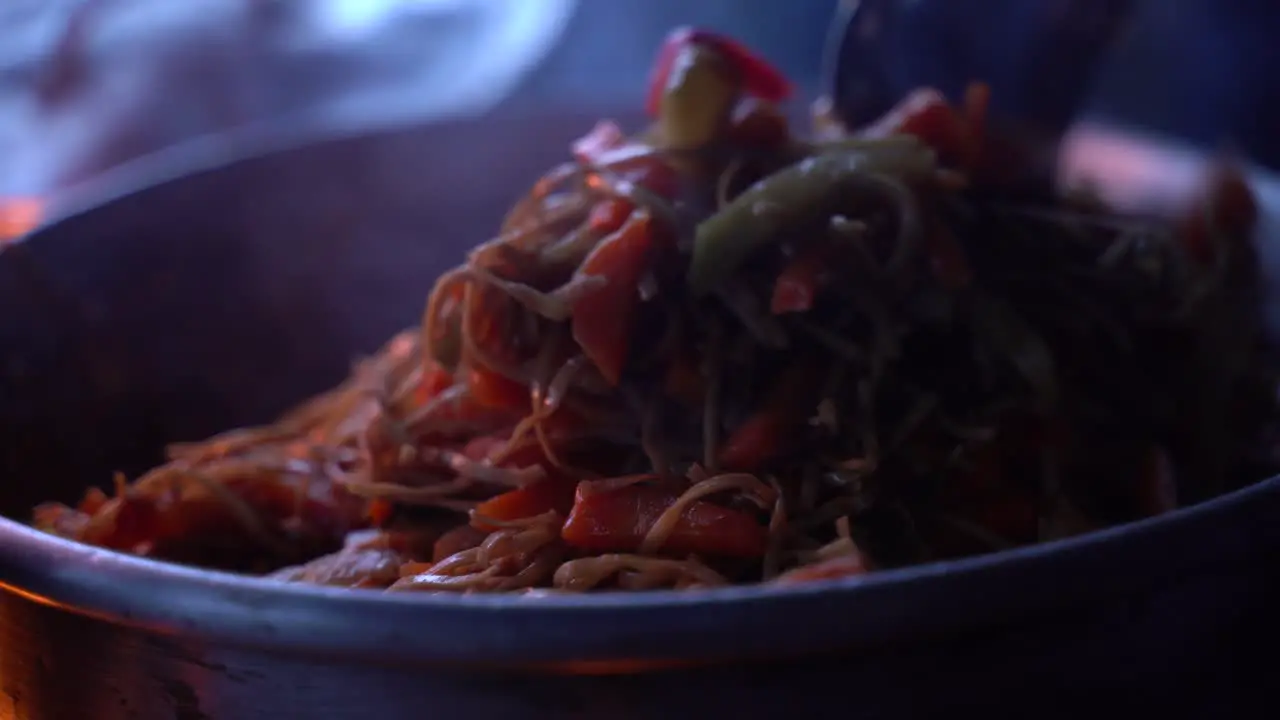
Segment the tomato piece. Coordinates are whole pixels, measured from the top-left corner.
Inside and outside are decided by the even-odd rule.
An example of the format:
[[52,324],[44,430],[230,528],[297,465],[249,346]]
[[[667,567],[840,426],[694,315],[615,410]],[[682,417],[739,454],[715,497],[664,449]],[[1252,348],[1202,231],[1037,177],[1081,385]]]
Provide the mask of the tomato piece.
[[470,524],[477,529],[493,531],[498,527],[487,524],[484,520],[510,521],[537,516],[553,510],[563,516],[567,515],[574,505],[577,482],[561,477],[548,477],[525,486],[503,493],[481,503],[475,508]]
[[652,117],[658,114],[671,72],[682,50],[691,44],[700,44],[718,53],[739,75],[744,90],[747,94],[769,102],[781,102],[790,97],[793,91],[791,83],[777,68],[741,43],[722,35],[688,27],[682,27],[671,31],[661,46],[651,71],[646,99],[646,112]]
[[579,273],[604,279],[604,284],[594,292],[587,293],[575,302],[572,309],[572,331],[574,339],[588,359],[593,362],[606,380],[615,386],[619,381],[629,352],[633,318],[639,303],[638,284],[653,260],[653,225],[649,214],[642,210],[633,214],[624,226],[598,244],[579,268]]
[[[679,492],[657,487],[632,485],[614,490],[579,493],[562,531],[562,539],[571,546],[591,552],[633,552],[638,550],[645,536],[665,510],[679,498]],[[704,501],[696,501],[685,509],[662,550],[675,555],[697,554],[701,555],[756,558],[763,555],[767,546],[767,529],[748,514]]]
[[472,284],[469,289],[467,299],[468,306],[464,318],[468,335],[476,351],[489,358],[515,366],[527,360],[519,344],[522,310],[517,301],[499,289],[488,285]]
[[472,397],[481,407],[497,408],[526,409],[530,406],[529,389],[522,384],[486,368],[473,367],[468,370],[467,376],[468,386]]

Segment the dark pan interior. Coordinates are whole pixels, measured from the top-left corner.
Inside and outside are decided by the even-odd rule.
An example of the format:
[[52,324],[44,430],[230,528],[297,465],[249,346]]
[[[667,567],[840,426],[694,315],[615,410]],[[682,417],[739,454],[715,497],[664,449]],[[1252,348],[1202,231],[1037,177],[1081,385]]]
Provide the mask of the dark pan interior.
[[[107,485],[115,469],[134,475],[158,461],[165,443],[199,438],[237,425],[265,421],[294,403],[343,379],[355,357],[375,349],[397,330],[416,324],[434,278],[495,231],[507,208],[545,169],[565,158],[569,140],[591,128],[595,117],[583,114],[459,122],[356,136],[267,154],[156,185],[54,224],[0,255],[0,505],[0,514],[25,520],[33,504],[49,499],[72,501],[90,484]],[[152,184],[163,167],[121,173],[120,184]]]

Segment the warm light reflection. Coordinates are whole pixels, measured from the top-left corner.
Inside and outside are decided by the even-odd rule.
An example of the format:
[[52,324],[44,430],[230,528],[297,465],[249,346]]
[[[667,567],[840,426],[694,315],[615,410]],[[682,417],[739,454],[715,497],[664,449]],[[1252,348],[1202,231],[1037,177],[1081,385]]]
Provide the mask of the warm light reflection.
[[62,610],[75,611],[73,607],[52,598],[32,592],[23,588],[0,581],[0,592],[10,594],[39,605]]
[[0,198],[0,243],[14,240],[28,233],[40,225],[44,214],[45,204],[42,200],[35,198]]

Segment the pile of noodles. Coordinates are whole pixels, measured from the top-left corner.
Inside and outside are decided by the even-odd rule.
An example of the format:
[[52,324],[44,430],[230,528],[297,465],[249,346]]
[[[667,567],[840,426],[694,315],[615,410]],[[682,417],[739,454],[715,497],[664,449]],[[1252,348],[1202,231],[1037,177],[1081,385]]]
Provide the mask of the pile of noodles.
[[786,85],[739,45],[704,33],[683,33],[665,47],[650,104],[656,123],[634,138],[603,122],[573,146],[573,160],[548,172],[512,210],[498,234],[434,284],[422,321],[356,367],[348,382],[265,426],[170,449],[168,462],[130,484],[119,478],[114,496],[92,489],[76,508],[53,504],[36,509],[37,527],[86,542],[180,562],[277,574],[280,579],[396,590],[482,591],[689,588],[745,582],[813,580],[1039,542],[1162,512],[1248,480],[1272,415],[1272,368],[1261,345],[1248,190],[1230,173],[1211,177],[1200,205],[1168,222],[1122,217],[1087,199],[1049,197],[1012,186],[983,126],[984,94],[977,88],[960,108],[922,91],[878,123],[852,131],[824,121],[808,140],[792,133],[777,107]]

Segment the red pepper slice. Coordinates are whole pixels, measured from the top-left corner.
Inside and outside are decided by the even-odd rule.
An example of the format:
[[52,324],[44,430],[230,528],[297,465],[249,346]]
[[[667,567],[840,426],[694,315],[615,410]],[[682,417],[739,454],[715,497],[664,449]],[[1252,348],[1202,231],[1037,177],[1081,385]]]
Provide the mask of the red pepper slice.
[[897,134],[913,135],[937,151],[945,162],[953,163],[962,168],[974,168],[980,159],[981,143],[981,129],[954,108],[937,90],[922,88],[911,93],[883,117],[863,132],[866,137],[881,137]]
[[646,101],[646,112],[652,117],[657,115],[675,62],[683,49],[692,44],[702,44],[716,51],[740,74],[745,92],[750,95],[769,102],[781,102],[790,97],[793,91],[791,83],[777,68],[741,43],[719,34],[682,26],[670,32],[660,49],[651,72]]
[[563,477],[548,477],[520,488],[503,493],[481,503],[476,507],[470,525],[481,530],[491,531],[498,529],[483,520],[511,521],[537,516],[553,510],[565,517],[574,506],[576,482]]
[[778,577],[776,581],[780,584],[794,584],[836,579],[865,574],[870,570],[867,560],[859,553],[833,558],[790,571]]
[[983,528],[1009,541],[1020,544],[1034,541],[1038,533],[1039,518],[1034,500],[1023,493],[1006,492],[996,496],[990,496],[975,502],[967,511],[960,513]]
[[771,312],[775,315],[804,312],[811,310],[824,280],[824,275],[830,259],[831,247],[826,245],[813,245],[804,249],[792,259],[779,275],[775,282],[771,303]]
[[[665,510],[677,500],[680,493],[662,488],[633,485],[614,490],[580,493],[562,530],[562,538],[571,546],[591,552],[633,552],[638,549],[646,534]],[[767,529],[746,513],[698,500],[685,509],[662,550],[677,555],[695,554],[713,556],[758,558],[763,555],[767,546]]]
[[634,205],[625,199],[617,198],[611,198],[600,202],[595,205],[589,215],[588,222],[593,231],[602,235],[607,235],[618,231],[626,222],[634,210]]
[[813,398],[813,385],[821,375],[809,363],[800,363],[788,368],[771,391],[763,406],[739,425],[721,447],[719,458],[721,465],[728,469],[750,472],[755,470],[787,450],[794,441],[797,431],[804,427],[806,416],[813,408],[808,404]]
[[649,214],[643,210],[634,213],[622,228],[600,242],[579,268],[579,273],[603,278],[605,282],[599,289],[577,300],[572,309],[572,330],[574,339],[588,359],[593,362],[607,381],[615,385],[619,382],[629,351],[633,317],[639,303],[638,284],[652,261],[653,245],[653,225]]
[[438,394],[416,419],[421,426],[429,429],[429,436],[436,438],[445,437],[462,438],[495,433],[519,420],[522,408],[527,408],[527,403],[519,408],[507,406],[495,406],[482,404],[475,398],[468,384],[455,384]]

